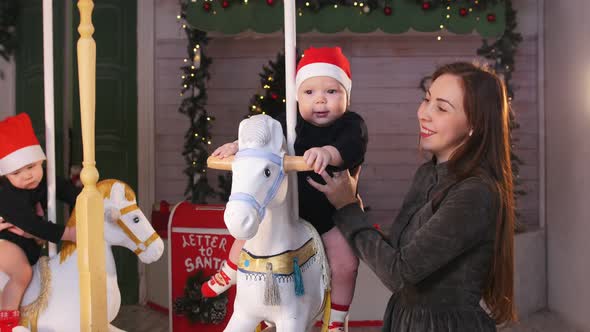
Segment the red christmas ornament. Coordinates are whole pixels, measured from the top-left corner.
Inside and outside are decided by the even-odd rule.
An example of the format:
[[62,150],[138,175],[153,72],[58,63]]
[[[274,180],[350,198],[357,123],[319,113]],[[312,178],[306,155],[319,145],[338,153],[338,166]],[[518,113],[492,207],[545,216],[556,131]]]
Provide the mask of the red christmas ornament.
[[267,5],[272,6],[274,5],[275,1],[273,0],[266,0]]
[[388,6],[385,6],[383,10],[385,15],[388,16],[390,16],[392,13],[392,8]]
[[494,23],[496,20],[496,15],[494,14],[488,14],[487,17],[487,21],[491,23]]
[[272,94],[271,92],[271,97],[274,101],[275,100],[279,97],[278,96],[277,94],[273,92]]
[[211,4],[208,2],[204,2],[203,5],[203,9],[208,12],[211,10]]
[[467,16],[468,12],[469,11],[465,8],[461,8],[459,11],[460,16]]
[[423,2],[422,5],[422,9],[425,10],[429,10],[431,8],[431,4],[430,1],[425,1],[427,2]]
[[230,4],[231,3],[227,0],[224,0],[222,3],[222,7],[224,8],[228,8]]

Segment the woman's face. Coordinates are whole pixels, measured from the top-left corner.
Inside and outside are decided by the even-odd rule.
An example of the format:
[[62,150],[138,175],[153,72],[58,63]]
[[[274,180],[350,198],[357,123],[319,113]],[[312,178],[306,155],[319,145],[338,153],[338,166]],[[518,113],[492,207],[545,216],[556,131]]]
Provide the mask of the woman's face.
[[420,145],[423,150],[431,153],[436,157],[438,164],[448,160],[456,148],[460,146],[469,135],[470,130],[465,111],[463,106],[464,96],[461,79],[455,75],[445,74],[439,77],[433,82],[417,112],[420,131]]

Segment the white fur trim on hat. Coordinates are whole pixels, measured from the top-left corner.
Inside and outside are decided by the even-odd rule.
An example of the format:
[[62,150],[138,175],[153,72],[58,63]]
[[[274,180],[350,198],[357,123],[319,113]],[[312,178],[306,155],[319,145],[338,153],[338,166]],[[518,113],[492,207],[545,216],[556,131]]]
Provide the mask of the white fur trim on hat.
[[35,162],[47,159],[40,145],[31,145],[15,151],[9,154],[0,160],[0,175],[6,175],[15,171],[23,167]]
[[339,82],[345,89],[347,94],[347,104],[350,104],[350,97],[352,81],[351,80],[343,69],[333,64],[320,62],[317,62],[306,65],[299,69],[296,75],[296,90],[298,90],[301,84],[307,79],[314,77],[325,76],[333,78]]

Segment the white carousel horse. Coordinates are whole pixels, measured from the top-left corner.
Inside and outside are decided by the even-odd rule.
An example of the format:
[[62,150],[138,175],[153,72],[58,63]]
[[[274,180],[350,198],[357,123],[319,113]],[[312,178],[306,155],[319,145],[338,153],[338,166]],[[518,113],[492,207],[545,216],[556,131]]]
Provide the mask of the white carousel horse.
[[[329,269],[320,237],[311,225],[293,213],[291,192],[288,188],[288,170],[308,170],[301,157],[285,156],[284,139],[280,123],[267,115],[258,115],[242,121],[239,127],[239,151],[234,158],[219,159],[210,157],[209,167],[233,171],[231,195],[225,209],[224,219],[230,233],[236,238],[246,240],[238,262],[237,289],[233,314],[225,330],[230,332],[241,331],[253,332],[261,321],[269,322],[280,332],[299,332],[309,330],[329,299]],[[300,166],[294,166],[298,157]]]
[[[60,253],[51,259],[43,258],[33,267],[33,278],[23,298],[21,310],[21,325],[24,321],[33,332],[74,332],[80,330],[80,304],[79,275],[77,263],[78,257],[75,243],[65,241]],[[97,183],[97,187],[104,197],[104,234],[106,255],[107,310],[109,323],[115,318],[119,310],[121,302],[121,297],[117,282],[117,274],[111,246],[123,246],[133,251],[143,263],[149,264],[159,259],[163,252],[164,246],[162,241],[152,227],[149,221],[136,204],[135,194],[129,186],[118,180],[104,180]],[[8,277],[0,272],[0,289],[3,289]],[[75,212],[73,211],[67,225],[76,225]],[[110,324],[109,331],[123,331]]]

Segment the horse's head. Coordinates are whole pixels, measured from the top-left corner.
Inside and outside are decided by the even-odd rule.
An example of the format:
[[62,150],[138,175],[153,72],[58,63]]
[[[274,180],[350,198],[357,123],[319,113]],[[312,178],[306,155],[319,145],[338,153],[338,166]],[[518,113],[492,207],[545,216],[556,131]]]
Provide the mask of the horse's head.
[[[149,221],[137,205],[135,194],[131,188],[126,184],[117,180],[103,180],[97,186],[102,193],[103,191],[105,222],[104,231],[105,241],[110,244],[126,247],[134,252],[142,262],[148,264],[159,259],[163,252],[164,248],[163,242],[151,225]],[[102,188],[102,183],[108,184]]]
[[240,150],[234,157],[221,160],[210,157],[208,161],[209,167],[227,170],[231,169],[233,173],[231,195],[225,209],[224,218],[226,225],[233,237],[240,239],[250,239],[257,233],[259,225],[266,213],[267,209],[283,202],[287,196],[287,181],[286,172],[298,169],[294,165],[302,167],[298,170],[308,170],[302,160],[295,161],[296,157],[285,156],[284,138],[281,126],[279,122],[266,115],[257,115],[244,120],[240,123],[238,137]]
[[[148,264],[159,259],[163,252],[164,248],[163,242],[154,230],[146,217],[136,204],[136,196],[132,189],[126,184],[118,180],[108,179],[97,182],[97,190],[102,194],[104,206],[104,240],[110,245],[123,246],[135,252],[143,263]],[[64,262],[76,249],[76,244],[65,240],[60,253],[60,262]],[[76,226],[76,214],[74,209],[71,214],[67,226]]]

